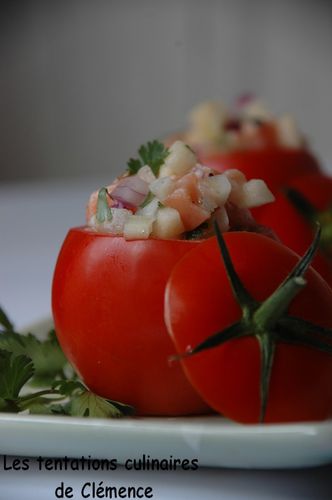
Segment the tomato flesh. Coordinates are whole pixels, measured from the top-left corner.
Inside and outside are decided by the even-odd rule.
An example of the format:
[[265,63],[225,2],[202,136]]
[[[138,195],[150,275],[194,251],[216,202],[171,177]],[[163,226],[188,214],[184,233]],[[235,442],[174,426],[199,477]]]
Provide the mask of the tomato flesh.
[[[314,230],[312,226],[291,202],[284,193],[281,191],[276,194],[276,198],[275,202],[260,208],[254,211],[255,219],[260,223],[274,230],[276,234],[284,244],[299,254],[303,254],[310,244],[313,238]],[[317,211],[321,212],[330,209],[332,204],[332,179],[319,174],[314,174],[306,176],[300,177],[288,182],[287,187],[293,188],[305,197]],[[332,287],[332,263],[320,250],[313,262],[313,266]]]
[[[165,320],[178,352],[183,353],[197,345],[211,335],[222,330],[241,319],[242,312],[233,295],[215,238],[203,243],[185,255],[174,268],[167,285],[165,301]],[[234,340],[184,359],[181,362],[191,383],[212,408],[230,418],[243,423],[255,423],[259,421],[260,409],[260,355],[258,341],[253,336]],[[283,422],[321,420],[332,414],[332,356],[304,347],[279,343],[277,347],[272,373],[265,422]],[[296,254],[274,240],[258,234],[240,232],[223,234],[235,268],[246,288],[256,300],[263,301],[277,288],[298,260]],[[307,285],[293,301],[289,309],[290,314],[323,326],[332,328],[332,293],[328,286],[311,267],[306,275]]]
[[211,411],[188,382],[179,363],[170,365],[169,358],[174,352],[174,347],[165,327],[163,315],[164,292],[167,280],[176,262],[189,250],[197,246],[198,242],[166,240],[148,240],[126,241],[122,238],[94,232],[85,228],[74,228],[69,231],[60,253],[54,274],[52,300],[53,312],[56,331],[63,350],[88,387],[99,395],[133,405],[138,414],[151,415],[180,415],[205,413]]

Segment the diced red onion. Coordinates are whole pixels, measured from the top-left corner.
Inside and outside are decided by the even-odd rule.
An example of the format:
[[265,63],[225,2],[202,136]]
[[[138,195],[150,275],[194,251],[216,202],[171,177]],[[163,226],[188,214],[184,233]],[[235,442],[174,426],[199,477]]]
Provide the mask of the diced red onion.
[[118,202],[124,204],[122,205],[129,208],[132,207],[137,207],[143,202],[149,191],[149,187],[148,183],[143,180],[136,175],[132,176],[129,176],[122,179],[111,193],[112,198]]
[[241,94],[236,98],[235,103],[235,108],[240,109],[241,109],[246,106],[257,98],[256,97],[252,92],[246,92],[242,94]]
[[225,122],[224,127],[224,129],[227,131],[239,131],[241,128],[241,122],[239,119],[235,118],[230,118]]
[[114,200],[114,202],[112,206],[112,208],[116,208],[123,209],[124,207],[124,203],[118,200]]

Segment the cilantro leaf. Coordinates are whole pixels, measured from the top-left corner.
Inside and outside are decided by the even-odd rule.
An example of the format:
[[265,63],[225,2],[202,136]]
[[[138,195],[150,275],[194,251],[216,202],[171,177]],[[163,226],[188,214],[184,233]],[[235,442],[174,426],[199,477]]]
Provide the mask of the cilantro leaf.
[[70,408],[70,414],[74,416],[91,417],[102,417],[106,418],[108,417],[117,418],[121,417],[125,414],[131,413],[131,408],[130,406],[111,401],[98,396],[87,389],[78,395],[73,397]]
[[148,145],[142,145],[139,150],[139,155],[141,158],[144,166],[146,164],[150,166],[151,169],[156,176],[159,174],[159,170],[161,166],[164,162],[170,151],[160,142],[155,140],[146,144]]
[[143,166],[140,160],[138,159],[136,159],[130,158],[128,162],[127,163],[129,174],[130,175],[135,175],[142,166]]
[[30,414],[46,415],[50,415],[54,414],[53,406],[57,408],[62,405],[55,404],[48,398],[37,397],[32,399],[26,403],[22,403],[20,406],[20,410],[28,410]]
[[0,305],[0,325],[4,327],[5,329],[10,331],[13,330],[13,325],[11,321],[9,319],[4,310],[3,310]]
[[34,367],[31,358],[25,355],[16,355],[8,351],[0,349],[0,398],[3,400],[15,400],[17,399],[22,388],[28,380],[30,380],[34,373]]
[[71,396],[74,392],[79,390],[81,391],[85,391],[86,387],[78,380],[66,379],[56,381],[53,385],[52,388],[56,389],[62,394],[67,396]]
[[155,176],[158,176],[159,172],[161,166],[164,162],[170,151],[160,142],[155,140],[149,142],[145,145],[143,145],[139,148],[138,152],[140,159],[135,159],[131,158],[127,163],[129,175],[135,175],[142,166],[149,165],[151,169]]
[[[17,412],[28,411],[32,414],[69,415],[117,418],[134,412],[132,407],[118,402],[105,399],[93,393],[79,380],[66,359],[57,340],[54,330],[49,331],[46,340],[42,341],[30,333],[26,335],[22,335],[14,331],[13,325],[0,306],[0,324],[3,328],[0,332],[0,412]],[[45,389],[33,392],[24,390],[24,395],[20,394],[22,389],[26,389],[26,384],[32,381],[37,382],[41,386],[45,386]]]
[[18,355],[23,354],[31,358],[34,366],[34,374],[33,381],[35,385],[45,386],[52,382],[57,375],[61,375],[68,362],[63,353],[57,340],[54,330],[50,330],[45,341],[38,340],[35,336],[30,333],[27,335],[21,335],[12,331],[7,331],[0,334],[0,348]]

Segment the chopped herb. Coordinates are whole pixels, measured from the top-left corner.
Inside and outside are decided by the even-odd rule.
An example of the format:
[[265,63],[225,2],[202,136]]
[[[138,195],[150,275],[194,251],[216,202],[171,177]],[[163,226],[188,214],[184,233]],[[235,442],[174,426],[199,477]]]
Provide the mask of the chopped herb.
[[28,356],[22,355],[15,355],[14,353],[0,349],[0,397],[4,400],[16,400],[22,388],[26,383],[34,375],[34,369],[32,361]]
[[144,208],[147,205],[153,200],[155,196],[154,195],[151,191],[149,191],[146,197],[143,201],[140,206],[140,208]]
[[127,163],[129,174],[132,175],[136,174],[140,168],[147,164],[151,169],[155,176],[158,176],[160,168],[164,162],[170,151],[160,142],[155,140],[150,142],[145,145],[143,145],[139,148],[138,152],[140,159],[135,159],[131,158]]
[[30,333],[27,335],[21,335],[13,331],[6,331],[0,333],[0,348],[9,351],[16,355],[26,355],[32,360],[34,367],[34,375],[32,381],[34,384],[42,387],[47,385],[54,380],[55,376],[62,376],[64,371],[68,364],[67,360],[64,355],[57,340],[54,330],[49,331],[46,340],[41,341]]
[[2,308],[0,306],[0,326],[4,327],[7,330],[13,330],[13,326],[11,322],[6,314]]
[[87,389],[73,396],[71,403],[71,415],[75,416],[90,417],[118,418],[124,415],[132,414],[132,408],[133,407],[99,397]]
[[[46,340],[41,341],[32,334],[25,335],[15,332],[13,324],[6,315],[2,308],[0,310],[0,412],[16,412],[27,411],[32,414],[50,414],[116,418],[133,413],[133,407],[118,402],[105,399],[91,392],[78,378],[66,359],[57,340],[54,330],[49,331]],[[32,386],[37,384],[43,389],[34,392]]]
[[128,170],[130,175],[135,175],[142,166],[143,166],[140,160],[138,159],[136,159],[130,158],[128,162],[127,161]]
[[190,231],[188,231],[184,234],[184,238],[187,240],[195,240],[204,238],[206,231],[209,227],[209,226],[208,222],[204,222],[196,228]]
[[98,193],[97,208],[96,218],[99,223],[103,223],[107,221],[111,221],[113,216],[112,217],[112,213],[111,209],[108,205],[108,204],[107,200],[109,195],[107,190],[105,187],[100,189]]

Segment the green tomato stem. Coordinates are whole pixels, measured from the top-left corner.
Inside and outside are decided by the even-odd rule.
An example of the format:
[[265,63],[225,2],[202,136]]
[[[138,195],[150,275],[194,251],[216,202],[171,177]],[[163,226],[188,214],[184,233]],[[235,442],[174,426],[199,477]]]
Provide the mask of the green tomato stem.
[[301,277],[295,277],[288,281],[286,281],[284,285],[280,287],[267,299],[259,306],[253,316],[253,322],[255,326],[255,330],[259,332],[264,332],[273,329],[283,314],[287,312],[290,303],[301,290],[305,287],[306,283],[305,279]]

